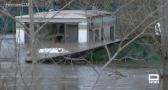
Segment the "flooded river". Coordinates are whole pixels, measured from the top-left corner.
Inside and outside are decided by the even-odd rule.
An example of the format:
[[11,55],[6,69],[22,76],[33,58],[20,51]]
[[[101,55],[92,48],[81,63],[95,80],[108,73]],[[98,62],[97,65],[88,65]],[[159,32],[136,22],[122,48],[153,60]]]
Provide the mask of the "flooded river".
[[[110,68],[110,67],[105,69],[98,80],[97,79],[98,75],[92,67],[99,71],[102,66],[100,65],[95,65],[91,66],[86,64],[65,64],[67,65],[61,64],[40,64],[36,65],[25,63],[25,54],[24,50],[21,50],[20,56],[19,60],[15,60],[15,62],[9,62],[11,61],[5,62],[5,61],[0,63],[0,90],[161,90],[158,88],[160,88],[159,84],[149,84],[148,78],[148,74],[158,73],[158,69],[148,68],[117,68],[117,72],[118,71],[123,74],[123,76],[117,75],[119,74],[114,73],[114,69]],[[95,84],[96,79],[97,81]]]
[[[57,65],[45,64],[37,65],[33,66],[32,64],[21,64],[20,70],[18,70],[18,72],[16,76],[14,75],[16,74],[15,70],[11,68],[6,73],[4,70],[3,74],[1,71],[1,81],[5,82],[1,82],[9,89],[3,89],[6,90],[14,90],[15,87],[16,89],[17,90],[23,90],[29,88],[31,88],[27,90],[91,90],[94,83],[95,85],[95,86],[93,90],[159,90],[159,84],[149,84],[148,81],[148,74],[157,73],[158,73],[156,69],[142,68],[136,69],[118,68],[117,70],[123,74],[125,76],[120,76],[113,72],[114,70],[110,68],[105,69],[103,73],[101,75],[96,84],[95,84],[95,80],[96,80],[98,76],[96,72],[88,65]],[[100,68],[100,66],[93,65],[98,71]],[[6,70],[10,67],[4,66]],[[1,68],[3,68],[2,65]]]

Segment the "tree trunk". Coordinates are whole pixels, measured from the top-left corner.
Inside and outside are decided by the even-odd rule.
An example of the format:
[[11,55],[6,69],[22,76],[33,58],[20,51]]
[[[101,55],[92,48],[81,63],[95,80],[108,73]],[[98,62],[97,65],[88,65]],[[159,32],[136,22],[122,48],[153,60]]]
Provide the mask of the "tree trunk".
[[35,48],[36,44],[35,41],[36,43],[35,38],[34,24],[34,18],[33,5],[33,1],[31,0],[29,0],[29,9],[30,21],[30,25],[28,26],[30,26],[29,30],[30,28],[30,33],[31,47],[30,45],[31,49],[30,50],[31,54],[31,58],[32,62],[36,62],[35,58],[36,56],[36,46]]
[[[161,60],[162,58],[161,62],[162,60],[162,82],[163,88],[162,86],[163,90],[168,90],[168,11],[167,13],[168,9],[168,5],[166,5],[162,8],[161,13],[161,17],[165,16],[165,17],[161,22],[161,31],[162,29],[161,34],[161,44],[162,56]],[[168,0],[162,0],[162,5],[166,3],[167,1],[168,3]]]

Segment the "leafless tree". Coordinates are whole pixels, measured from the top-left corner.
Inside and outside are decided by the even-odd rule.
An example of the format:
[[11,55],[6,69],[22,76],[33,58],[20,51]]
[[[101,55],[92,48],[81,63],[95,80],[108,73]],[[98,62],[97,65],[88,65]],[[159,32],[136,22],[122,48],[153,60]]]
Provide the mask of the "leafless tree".
[[[165,19],[162,20],[161,25],[162,26],[161,31],[162,29],[161,34],[161,43],[162,41],[161,45],[162,55],[161,53],[162,57],[162,74],[163,86],[163,90],[167,90],[168,88],[168,86],[166,84],[168,81],[167,74],[168,76],[168,57],[167,59],[168,55],[168,39],[167,41],[168,37],[168,26],[167,28],[168,20],[168,15],[167,11],[168,7],[166,6],[162,8],[161,12],[161,16],[165,16]],[[163,4],[168,1],[166,0],[162,0],[162,4]]]
[[[166,47],[168,43],[167,42],[168,37],[167,36],[168,33],[166,29],[167,29],[166,24],[167,26],[167,19],[164,19],[167,14],[165,11],[167,10],[167,0],[161,0],[165,3],[161,4],[158,0],[126,0],[123,2],[120,0],[121,1],[119,2],[124,4],[120,8],[113,12],[111,10],[111,14],[117,16],[117,35],[121,40],[121,41],[117,50],[114,55],[111,55],[108,45],[105,44],[104,47],[107,53],[108,57],[108,59],[106,63],[98,70],[92,64],[89,60],[86,60],[82,54],[82,58],[76,58],[79,59],[84,59],[94,70],[96,72],[98,76],[95,81],[93,86],[92,89],[94,89],[96,84],[104,70],[114,61],[119,59],[116,58],[118,54],[119,54],[134,41],[142,36],[148,35],[153,37],[154,39],[155,37],[155,24],[161,21],[162,21],[163,29],[161,36],[162,34],[162,59],[164,64],[163,65],[163,75],[167,76],[167,66],[166,68],[167,62],[166,64],[167,56],[167,51],[168,51]],[[30,47],[31,59],[33,60],[33,64],[31,66],[32,71],[31,73],[31,77],[32,75],[30,82],[27,82],[24,77],[24,74],[21,67],[20,55],[20,51],[21,47],[16,45],[17,50],[16,55],[17,62],[15,62],[16,68],[15,79],[15,83],[16,85],[17,83],[17,75],[21,76],[22,81],[26,90],[31,90],[33,87],[34,83],[36,84],[35,88],[36,90],[40,89],[38,85],[40,85],[40,81],[41,79],[39,74],[38,71],[40,71],[40,63],[38,63],[37,56],[38,52],[38,48],[42,43],[38,39],[37,37],[42,28],[46,26],[46,24],[50,21],[48,21],[40,26],[39,28],[35,29],[34,16],[33,7],[32,6],[38,4],[32,0],[28,0],[29,4],[30,26],[29,28],[25,25],[21,23],[12,15],[6,10],[6,7],[1,7],[0,12],[4,15],[9,17],[19,24],[25,28],[26,35],[30,37],[31,43]],[[110,0],[103,0],[105,1],[99,0],[60,0],[62,7],[59,11],[59,12],[54,15],[53,15],[51,19],[64,9],[72,9],[70,8],[74,6],[74,4],[78,4],[82,7],[79,8],[86,11],[88,7],[93,7],[90,9],[105,10],[110,11],[111,9],[110,3],[114,1]],[[7,86],[8,82],[4,79],[0,88],[4,89],[4,90],[8,88]],[[122,73],[117,70],[117,67],[115,67],[113,72],[114,73],[122,77],[125,77]],[[167,78],[163,80],[163,85],[164,90],[167,90],[166,83],[168,81]],[[162,16],[159,16],[159,12],[162,8],[163,9]],[[66,57],[66,59],[70,59],[70,61],[75,58]],[[55,64],[58,64],[53,59],[52,57],[50,61],[54,61]],[[127,39],[129,39],[129,41],[125,43],[123,42]],[[18,88],[17,85],[14,86],[15,90]],[[10,3],[14,0],[9,0]],[[49,0],[48,0],[49,3],[51,1]],[[48,1],[43,1],[43,2],[47,2]],[[107,41],[109,40],[105,40],[103,41]],[[70,63],[73,65],[71,62]]]

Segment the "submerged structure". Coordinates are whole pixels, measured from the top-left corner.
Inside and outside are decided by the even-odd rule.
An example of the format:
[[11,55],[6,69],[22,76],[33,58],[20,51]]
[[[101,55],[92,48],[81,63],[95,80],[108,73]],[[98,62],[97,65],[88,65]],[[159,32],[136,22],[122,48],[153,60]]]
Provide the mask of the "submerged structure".
[[[106,40],[114,40],[115,34],[115,25],[116,19],[115,17],[111,15],[111,13],[104,11],[90,10],[86,11],[78,10],[64,10],[60,12],[56,11],[44,12],[39,13],[35,13],[34,18],[35,26],[36,29],[42,25],[44,23],[48,22],[40,31],[38,35],[42,38],[44,39],[49,38],[55,39],[55,42],[60,43],[64,43],[68,42],[69,43],[73,42],[84,43],[88,42],[97,41],[95,42]],[[29,26],[30,18],[29,20],[29,15],[25,15],[21,16],[16,16],[16,20],[17,19],[21,22],[27,26]],[[18,32],[22,32],[23,27],[22,27],[18,24],[17,23],[16,29],[16,33],[18,36]],[[22,40],[24,39],[23,43],[25,43],[26,39],[28,39],[26,35],[25,37],[18,37]]]
[[[60,11],[53,11],[37,13],[34,14],[34,17],[35,31],[37,31],[37,35],[36,37],[39,41],[43,42],[43,47],[38,48],[40,50],[43,48],[47,49],[48,48],[61,48],[69,52],[65,52],[67,53],[81,52],[83,51],[97,47],[101,46],[107,43],[109,43],[115,41],[115,31],[116,19],[111,13],[106,11],[90,10],[85,10],[87,11],[81,10],[64,10]],[[17,43],[20,44],[25,44],[29,43],[30,37],[28,37],[25,33],[25,31],[29,33],[22,25],[18,24],[16,24],[16,33]],[[16,16],[15,18],[26,26],[29,27],[30,20],[30,16],[28,15],[24,15],[20,16]],[[39,26],[40,28],[45,22],[46,24],[43,28],[39,30]]]

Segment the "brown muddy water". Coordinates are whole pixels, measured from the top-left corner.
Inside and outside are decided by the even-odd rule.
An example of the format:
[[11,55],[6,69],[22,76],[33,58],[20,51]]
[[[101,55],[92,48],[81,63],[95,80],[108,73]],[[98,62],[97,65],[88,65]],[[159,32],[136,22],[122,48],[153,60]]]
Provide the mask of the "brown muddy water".
[[[96,80],[98,76],[96,72],[93,70],[91,66],[87,65],[62,65],[42,64],[33,66],[32,64],[23,64],[23,62],[19,68],[18,66],[18,71],[16,76],[16,70],[14,67],[8,66],[10,64],[6,65],[1,65],[1,71],[0,75],[1,88],[0,90],[92,90],[92,87]],[[160,88],[159,84],[149,84],[148,81],[148,74],[158,73],[156,69],[144,68],[133,69],[121,68],[116,69],[124,75],[123,77],[122,77],[113,72],[114,70],[110,68],[106,68],[98,80],[93,90],[161,90],[158,88]],[[102,67],[100,66],[94,65],[94,67],[98,70]]]
[[[25,54],[24,50],[21,50],[20,57],[18,61],[14,60],[15,62],[11,61],[5,62],[1,62],[0,65],[0,90],[160,90],[160,85],[158,84],[149,84],[148,75],[149,74],[158,73],[158,70],[153,68],[118,68],[116,69],[124,75],[123,77],[114,73],[114,69],[110,68],[111,67],[106,68],[102,74],[101,75],[96,84],[95,83],[96,78],[97,79],[98,75],[93,69],[90,65],[84,64],[65,64],[67,65],[59,64],[40,64],[36,65],[30,64],[25,63]],[[10,50],[3,50],[7,53],[1,56],[7,55],[5,57],[9,56],[8,51],[12,52],[13,54],[12,49],[8,49]],[[101,70],[99,69],[103,66],[99,65],[93,65],[93,67],[97,70]],[[94,84],[95,84],[95,88],[92,88]],[[11,46],[13,44],[9,44],[11,48]],[[13,56],[15,55],[10,55]]]

